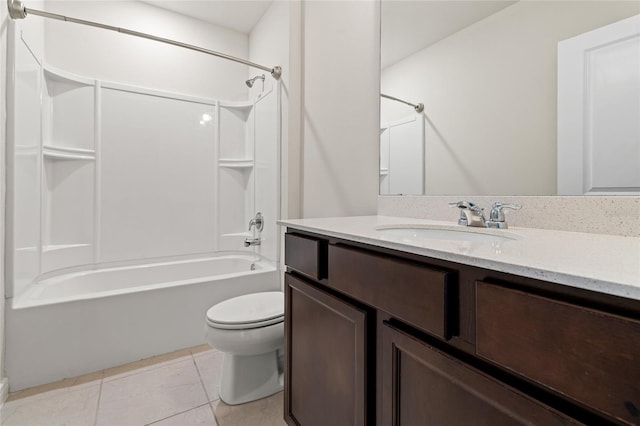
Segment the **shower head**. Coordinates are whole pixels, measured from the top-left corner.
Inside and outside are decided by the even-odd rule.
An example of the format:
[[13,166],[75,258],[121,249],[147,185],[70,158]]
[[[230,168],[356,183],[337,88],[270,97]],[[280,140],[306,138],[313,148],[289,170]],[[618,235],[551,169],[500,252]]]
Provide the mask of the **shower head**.
[[255,81],[259,79],[264,83],[265,79],[265,75],[264,74],[262,75],[253,77],[252,79],[246,80],[245,84],[250,88],[254,85]]

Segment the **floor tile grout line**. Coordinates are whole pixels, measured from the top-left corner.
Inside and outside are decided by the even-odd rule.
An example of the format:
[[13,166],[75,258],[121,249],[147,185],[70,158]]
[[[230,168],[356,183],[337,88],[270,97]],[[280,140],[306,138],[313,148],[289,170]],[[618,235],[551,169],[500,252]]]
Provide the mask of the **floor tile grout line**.
[[[221,424],[216,415],[215,410],[213,406],[213,402],[216,402],[214,401],[210,401],[209,404],[210,409],[212,413],[215,423],[217,426],[221,426]],[[215,400],[217,401],[219,400]]]
[[220,422],[219,422],[217,417],[213,406],[213,402],[218,401],[219,401],[219,397],[214,400],[211,400],[210,396],[207,391],[206,387],[204,383],[204,379],[198,367],[194,354],[192,354],[193,361],[200,380],[201,384],[203,388],[209,404],[216,425],[220,426]]
[[96,410],[94,418],[93,426],[97,426],[98,415],[100,406],[101,397],[102,393],[102,388],[104,379],[104,375],[100,380],[100,383],[98,397],[96,406]]
[[212,402],[210,396],[207,391],[206,387],[204,383],[204,380],[201,373],[199,369],[194,355],[192,353],[192,360],[194,365],[204,392],[208,402]]
[[150,426],[157,423],[168,419],[188,412],[202,407],[210,403],[206,402],[202,404],[188,409],[177,413],[172,414],[166,417],[156,420],[152,421],[154,422],[144,424],[144,426]]
[[[152,373],[156,370],[166,367],[173,366],[179,363],[189,364],[188,363],[190,357],[193,365],[198,376],[200,383],[203,388],[203,394],[205,395],[206,401],[202,404],[190,407],[182,411],[173,413],[163,418],[157,419],[144,425],[151,425],[175,416],[204,406],[204,405],[209,403],[208,396],[198,369],[194,359],[193,354],[189,353],[184,356],[168,362],[163,362],[158,364],[152,368],[148,368],[151,366],[143,366],[138,369],[132,370],[126,376],[107,381],[107,383],[113,383],[126,378],[130,378],[135,375],[145,373]],[[96,415],[96,422],[94,426],[97,426],[97,412]],[[103,378],[100,390],[102,390]]]

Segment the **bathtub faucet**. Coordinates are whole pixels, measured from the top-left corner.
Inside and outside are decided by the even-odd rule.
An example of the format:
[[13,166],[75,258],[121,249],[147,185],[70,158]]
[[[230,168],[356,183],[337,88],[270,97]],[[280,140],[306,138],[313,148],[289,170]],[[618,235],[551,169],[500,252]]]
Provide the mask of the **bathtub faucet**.
[[244,242],[244,246],[246,247],[253,246],[257,246],[261,244],[261,239],[259,238],[245,238]]
[[251,228],[255,226],[256,230],[260,232],[263,229],[264,225],[264,221],[261,212],[257,212],[255,217],[250,220],[249,223],[248,230],[251,231]]

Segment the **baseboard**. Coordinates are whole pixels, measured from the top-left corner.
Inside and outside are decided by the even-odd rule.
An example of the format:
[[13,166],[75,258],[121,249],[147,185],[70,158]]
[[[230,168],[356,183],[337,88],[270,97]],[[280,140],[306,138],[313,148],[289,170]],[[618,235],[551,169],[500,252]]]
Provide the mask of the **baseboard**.
[[3,407],[2,406],[6,400],[9,392],[8,391],[9,389],[8,378],[5,377],[0,380],[0,407]]

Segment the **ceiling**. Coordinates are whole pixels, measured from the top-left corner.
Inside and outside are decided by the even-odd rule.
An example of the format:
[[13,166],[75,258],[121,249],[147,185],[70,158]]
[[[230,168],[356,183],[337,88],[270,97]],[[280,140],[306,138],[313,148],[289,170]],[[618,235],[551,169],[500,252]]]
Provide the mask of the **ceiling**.
[[[514,1],[494,0],[382,0],[381,11],[382,18],[381,57],[382,69],[516,2]],[[249,33],[271,5],[273,0],[144,0],[142,2],[244,33]]]
[[149,4],[168,10],[241,32],[247,34],[249,33],[271,5],[272,0],[162,0],[144,0],[143,2]]
[[392,64],[476,22],[516,2],[514,1],[488,1],[482,0],[450,1],[405,1],[383,0],[381,8],[382,23],[381,44],[381,64],[383,69]]

